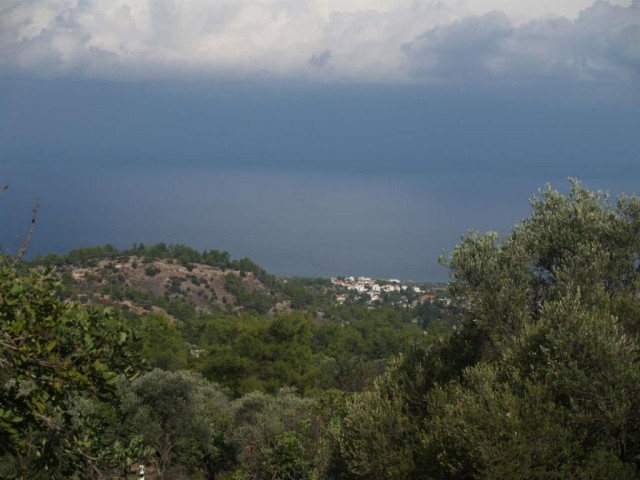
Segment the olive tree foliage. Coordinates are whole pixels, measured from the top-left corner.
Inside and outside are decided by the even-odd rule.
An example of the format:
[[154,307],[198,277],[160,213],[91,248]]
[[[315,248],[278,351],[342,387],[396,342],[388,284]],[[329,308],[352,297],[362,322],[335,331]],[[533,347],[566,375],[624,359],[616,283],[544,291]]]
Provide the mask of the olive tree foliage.
[[344,418],[342,428],[337,431],[336,439],[345,463],[349,465],[350,473],[357,477],[372,478],[401,478],[415,467],[411,454],[411,442],[407,440],[418,435],[419,431],[411,422],[401,398],[397,396],[389,396],[378,390],[366,391],[356,395],[349,400],[346,407],[350,414]]
[[[104,476],[101,469],[118,455],[113,446],[104,442],[105,422],[93,422],[98,416],[82,405],[109,406],[115,399],[115,381],[118,377],[126,381],[137,373],[141,365],[137,332],[125,324],[109,309],[86,307],[74,302],[63,302],[59,295],[61,285],[52,269],[26,270],[21,262],[33,237],[39,206],[36,200],[27,234],[13,256],[0,251],[0,478],[87,478]],[[0,188],[1,195],[8,187]],[[133,449],[120,449],[129,452]]]
[[172,372],[156,369],[141,376],[129,384],[125,383],[121,386],[120,409],[129,439],[141,435],[143,444],[150,449],[150,454],[146,461],[156,467],[161,478],[174,478],[180,475],[201,475],[212,479],[217,472],[229,466],[235,457],[235,453],[225,437],[230,419],[229,403],[223,390],[197,373],[183,370]]
[[605,306],[608,302],[625,328],[635,332],[638,328],[637,294],[640,287],[640,199],[622,195],[614,205],[604,192],[592,192],[582,187],[578,181],[571,179],[571,191],[566,196],[548,187],[532,200],[532,215],[512,229],[510,235],[500,243],[495,233],[483,234],[470,232],[443,263],[451,269],[450,293],[462,299],[468,308],[467,323],[472,324],[482,343],[481,354],[488,355],[522,332],[523,325],[534,323],[539,317],[546,302],[561,299],[571,292],[580,292],[581,304],[587,307]]
[[640,377],[638,342],[625,334],[616,318],[604,312],[585,308],[580,297],[567,297],[562,300],[547,303],[537,323],[525,327],[521,336],[506,350],[499,361],[491,362],[484,361],[465,369],[457,380],[436,386],[427,393],[424,414],[422,456],[431,460],[423,465],[423,472],[429,472],[431,478],[481,478],[492,479],[607,478],[612,479],[637,478],[640,459]]
[[249,480],[278,479],[305,480],[319,478],[320,430],[319,420],[315,410],[316,403],[313,399],[299,397],[292,388],[283,388],[275,396],[259,392],[248,393],[232,403],[232,421],[229,438],[239,449],[238,459],[240,466],[235,477]]
[[91,454],[95,433],[88,427],[79,428],[73,406],[80,395],[103,400],[113,399],[115,395],[114,379],[119,375],[133,375],[139,364],[137,356],[135,334],[110,311],[61,301],[57,293],[59,283],[50,271],[31,271],[20,274],[14,267],[0,267],[0,453],[2,466],[13,465],[13,470],[0,472],[5,477],[26,475],[25,471],[33,470],[29,476],[43,475],[47,478],[98,475],[98,459]]
[[494,234],[468,233],[444,262],[451,270],[450,292],[465,309],[464,317],[451,338],[412,350],[379,379],[372,391],[356,395],[340,424],[338,457],[344,465],[345,478],[559,479],[570,478],[638,478],[640,468],[640,198],[622,195],[613,203],[605,193],[589,191],[572,179],[567,196],[548,187],[532,200],[532,213],[503,239]]

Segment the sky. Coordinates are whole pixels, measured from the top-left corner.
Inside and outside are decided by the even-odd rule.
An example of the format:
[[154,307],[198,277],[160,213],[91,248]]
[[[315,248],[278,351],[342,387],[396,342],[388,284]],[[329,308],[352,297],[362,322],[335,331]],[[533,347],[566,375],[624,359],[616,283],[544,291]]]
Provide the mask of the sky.
[[0,184],[11,185],[0,201],[0,246],[10,252],[23,237],[35,197],[42,203],[31,254],[111,242],[123,248],[134,242],[185,242],[197,248],[224,248],[236,256],[249,256],[273,273],[302,275],[369,274],[376,276],[444,280],[447,274],[435,261],[441,250],[450,251],[467,229],[506,231],[529,212],[528,198],[547,182],[565,190],[568,176],[580,178],[588,187],[637,194],[640,168],[640,1],[400,0],[201,0],[19,1],[0,1]]

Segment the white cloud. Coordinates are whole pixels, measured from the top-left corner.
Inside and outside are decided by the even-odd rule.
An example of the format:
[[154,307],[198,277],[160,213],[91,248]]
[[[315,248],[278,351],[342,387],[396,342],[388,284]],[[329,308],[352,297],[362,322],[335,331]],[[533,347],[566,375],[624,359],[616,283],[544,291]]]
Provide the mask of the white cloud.
[[490,77],[638,77],[640,0],[618,6],[602,1],[590,6],[590,0],[537,1],[509,0],[202,0],[36,0],[25,2],[15,0],[0,8],[0,70],[47,76],[82,76],[106,78],[144,78],[185,76],[226,77],[293,77],[323,80],[384,81]]

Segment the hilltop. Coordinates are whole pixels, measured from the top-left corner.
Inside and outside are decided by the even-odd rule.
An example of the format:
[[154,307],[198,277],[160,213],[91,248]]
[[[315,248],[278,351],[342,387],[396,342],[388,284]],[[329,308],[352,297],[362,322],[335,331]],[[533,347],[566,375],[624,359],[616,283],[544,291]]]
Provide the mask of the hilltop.
[[196,263],[185,266],[172,259],[144,260],[136,255],[110,260],[99,260],[95,266],[77,267],[72,265],[61,267],[64,273],[71,276],[73,290],[83,299],[89,298],[99,303],[128,308],[141,314],[151,309],[158,309],[154,302],[166,303],[177,302],[187,305],[193,305],[197,310],[208,311],[225,308],[238,309],[246,306],[248,297],[253,298],[253,308],[259,310],[270,310],[280,307],[285,307],[285,303],[278,303],[276,293],[266,285],[252,272],[233,270]]
[[136,245],[131,249],[121,251],[110,245],[77,249],[65,255],[52,254],[34,259],[29,264],[38,267],[55,267],[62,282],[62,294],[86,303],[90,302],[113,307],[136,314],[142,314],[163,309],[170,317],[183,317],[194,313],[224,310],[232,311],[245,310],[271,315],[279,311],[287,311],[324,302],[322,289],[314,291],[312,287],[301,288],[294,282],[281,280],[268,273],[249,259],[231,260],[228,252],[213,250],[200,252],[184,245],[159,244],[149,247]]
[[[75,249],[64,255],[52,254],[33,259],[29,265],[39,267],[54,267],[62,282],[61,293],[64,297],[115,308],[129,314],[138,315],[161,311],[174,320],[188,318],[200,313],[220,311],[234,312],[245,311],[273,317],[280,312],[302,311],[315,313],[319,319],[323,318],[325,309],[337,304],[358,303],[372,307],[388,306],[417,307],[424,303],[433,303],[443,291],[442,285],[409,283],[412,288],[401,287],[407,291],[397,292],[376,290],[376,295],[366,290],[349,292],[343,283],[335,279],[287,277],[279,278],[267,272],[248,258],[233,260],[228,252],[213,249],[201,252],[184,245],[168,245],[161,243],[153,246],[135,245],[130,249],[120,250],[111,245]],[[369,284],[377,288],[378,283],[370,279]]]

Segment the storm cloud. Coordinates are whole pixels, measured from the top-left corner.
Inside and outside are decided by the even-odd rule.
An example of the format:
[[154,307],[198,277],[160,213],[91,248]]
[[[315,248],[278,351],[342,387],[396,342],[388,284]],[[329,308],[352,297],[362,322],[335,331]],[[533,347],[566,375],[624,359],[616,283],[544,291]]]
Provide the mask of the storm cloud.
[[628,7],[619,7],[600,1],[584,11],[573,21],[563,17],[550,17],[538,19],[519,26],[514,25],[504,13],[497,11],[456,21],[452,24],[431,29],[403,47],[408,58],[407,69],[409,76],[449,80],[486,78],[519,79],[561,79],[640,78],[640,2],[636,1]]
[[[299,78],[324,81],[403,82],[489,78],[638,78],[640,69],[640,0],[597,1],[585,0],[518,2],[507,0],[443,0],[439,1],[329,0],[220,0],[213,2],[202,0],[114,0],[110,1],[38,0],[27,2],[9,0],[0,10],[0,69],[4,75],[13,74],[46,77],[76,77],[120,79],[192,77],[215,78]],[[331,68],[318,68],[330,62]]]

